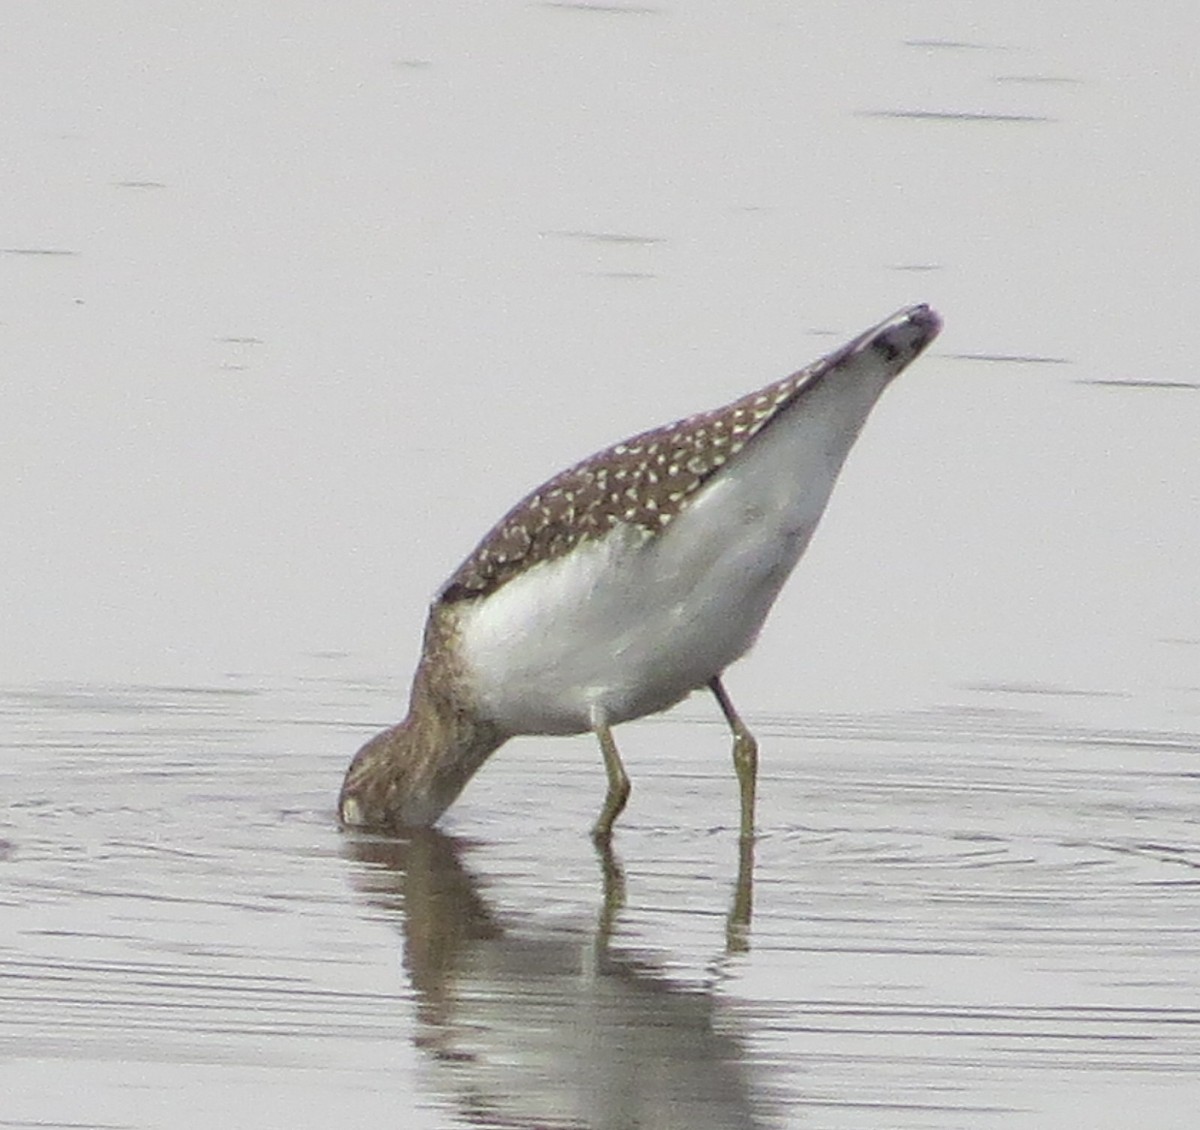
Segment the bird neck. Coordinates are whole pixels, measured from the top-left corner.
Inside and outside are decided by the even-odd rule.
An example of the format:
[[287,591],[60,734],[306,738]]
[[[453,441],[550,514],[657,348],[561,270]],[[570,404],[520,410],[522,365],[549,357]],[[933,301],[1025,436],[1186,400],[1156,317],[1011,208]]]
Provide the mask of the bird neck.
[[391,829],[430,825],[449,807],[490,754],[509,736],[477,713],[458,665],[450,627],[435,609],[427,626],[424,652],[413,682],[408,715],[401,723],[376,735],[358,751],[346,774],[339,803],[340,816],[346,825]]

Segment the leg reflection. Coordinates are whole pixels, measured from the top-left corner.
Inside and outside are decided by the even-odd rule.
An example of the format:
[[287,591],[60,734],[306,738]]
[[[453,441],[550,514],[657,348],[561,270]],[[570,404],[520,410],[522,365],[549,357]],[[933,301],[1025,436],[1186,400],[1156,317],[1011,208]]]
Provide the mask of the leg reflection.
[[739,863],[732,901],[726,924],[726,954],[737,954],[749,952],[750,947],[750,930],[752,915],[754,855],[755,843],[753,837],[741,837],[738,844]]
[[602,878],[602,898],[595,941],[597,957],[607,951],[618,916],[625,906],[626,894],[626,884],[624,868],[614,853],[610,839],[595,841],[597,856],[600,863]]
[[[729,1011],[714,982],[682,979],[664,967],[659,952],[639,950],[632,939],[613,940],[626,897],[624,869],[609,845],[597,845],[603,887],[595,928],[572,926],[553,916],[506,913],[492,905],[487,881],[467,864],[476,845],[433,830],[394,840],[346,835],[345,849],[352,863],[349,879],[362,895],[370,918],[393,921],[403,937],[403,960],[417,1005],[410,1039],[418,1051],[416,1084],[425,1098],[452,1107],[464,1123],[477,1124],[483,1111],[489,1126],[580,1126],[574,1112],[601,1111],[604,1126],[664,1126],[663,1112],[671,1112],[670,1125],[696,1130],[762,1130],[775,1124],[764,1078],[746,1056],[741,1015]],[[748,881],[750,858],[745,856],[730,917],[732,935],[744,946],[749,912]],[[529,906],[537,886],[520,905]]]
[[[752,837],[745,837],[738,840],[738,868],[730,906],[726,919],[726,934],[725,951],[727,955],[749,953],[753,902],[753,880],[755,841]],[[626,880],[624,867],[615,853],[609,840],[597,840],[595,846],[602,877],[602,895],[595,942],[598,957],[606,951],[612,939],[619,916],[626,904]]]

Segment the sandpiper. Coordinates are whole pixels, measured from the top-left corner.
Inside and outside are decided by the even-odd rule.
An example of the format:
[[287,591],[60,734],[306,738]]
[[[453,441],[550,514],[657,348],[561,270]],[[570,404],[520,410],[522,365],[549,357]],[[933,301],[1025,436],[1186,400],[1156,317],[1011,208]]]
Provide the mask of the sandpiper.
[[338,812],[344,825],[388,831],[434,823],[490,755],[513,735],[596,734],[607,773],[607,794],[592,836],[606,842],[631,790],[611,729],[620,723],[665,710],[703,686],[711,690],[732,731],[734,764],[740,785],[740,836],[753,836],[758,745],[732,704],[722,680],[725,669],[749,650],[784,582],[809,543],[851,446],[884,388],[938,335],[941,319],[925,304],[902,310],[826,357],[730,404],[636,435],[570,467],[533,491],[502,517],[439,591],[431,606],[406,720],[372,738],[352,759],[341,790]]

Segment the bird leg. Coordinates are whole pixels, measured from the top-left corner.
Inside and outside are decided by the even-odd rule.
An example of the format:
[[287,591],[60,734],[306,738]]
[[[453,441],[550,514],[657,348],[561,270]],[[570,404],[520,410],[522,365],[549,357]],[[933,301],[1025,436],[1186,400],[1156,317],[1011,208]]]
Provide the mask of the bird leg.
[[728,723],[733,735],[733,759],[740,790],[740,835],[742,839],[753,838],[758,752],[757,741],[739,716],[722,683],[720,676],[715,676],[708,684]]
[[592,728],[600,743],[608,781],[607,793],[602,810],[592,832],[593,839],[598,843],[607,842],[611,837],[613,824],[625,806],[632,788],[624,768],[609,725],[599,713],[593,713]]

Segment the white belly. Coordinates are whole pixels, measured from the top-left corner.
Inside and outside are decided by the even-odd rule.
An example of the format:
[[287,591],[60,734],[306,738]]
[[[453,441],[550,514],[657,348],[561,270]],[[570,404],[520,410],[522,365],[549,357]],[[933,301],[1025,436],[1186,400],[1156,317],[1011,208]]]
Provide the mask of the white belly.
[[862,379],[850,385],[816,388],[799,410],[782,416],[716,475],[663,531],[654,536],[620,525],[604,539],[580,544],[565,557],[534,566],[487,597],[462,609],[462,651],[472,672],[482,709],[509,733],[575,733],[590,729],[596,713],[614,724],[667,708],[720,673],[751,647],[777,595],[812,536],[845,457],[887,378]]

